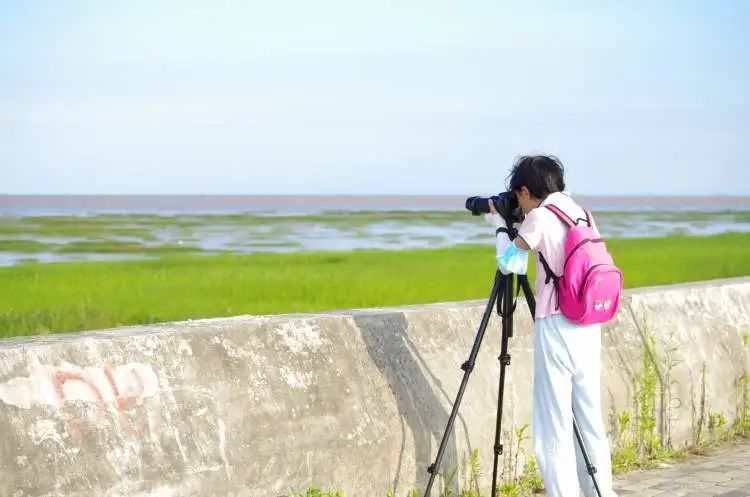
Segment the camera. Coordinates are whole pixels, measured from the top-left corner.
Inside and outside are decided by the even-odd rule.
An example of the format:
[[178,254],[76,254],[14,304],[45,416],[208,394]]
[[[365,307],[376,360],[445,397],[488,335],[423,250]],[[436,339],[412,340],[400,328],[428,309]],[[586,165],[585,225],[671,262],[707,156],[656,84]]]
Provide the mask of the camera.
[[523,219],[523,213],[519,206],[518,201],[515,195],[512,191],[506,191],[494,196],[488,197],[473,196],[466,199],[465,206],[473,215],[478,215],[490,212],[489,205],[489,201],[491,200],[496,210],[500,216],[504,218],[509,225],[520,223]]

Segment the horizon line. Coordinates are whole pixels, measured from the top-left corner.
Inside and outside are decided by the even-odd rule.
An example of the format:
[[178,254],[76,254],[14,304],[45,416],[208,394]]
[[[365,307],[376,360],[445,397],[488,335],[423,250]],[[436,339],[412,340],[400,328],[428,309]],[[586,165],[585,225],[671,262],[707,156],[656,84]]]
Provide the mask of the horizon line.
[[[468,196],[464,193],[345,193],[341,194],[321,193],[0,193],[0,197],[199,197],[325,197],[464,197]],[[629,194],[591,194],[581,193],[574,196],[591,198],[600,197],[623,197],[632,198],[659,197],[678,198],[682,197],[701,198],[719,197],[726,198],[749,198],[750,194],[730,194],[718,193],[696,194],[671,194],[651,193]]]

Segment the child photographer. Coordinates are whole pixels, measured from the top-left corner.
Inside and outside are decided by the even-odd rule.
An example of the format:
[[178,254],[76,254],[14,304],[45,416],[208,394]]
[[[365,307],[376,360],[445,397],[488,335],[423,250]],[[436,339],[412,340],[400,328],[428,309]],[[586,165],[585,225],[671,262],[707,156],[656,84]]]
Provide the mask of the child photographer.
[[[549,497],[577,497],[581,488],[587,497],[597,495],[574,435],[573,414],[577,422],[591,462],[597,469],[596,478],[603,497],[617,497],[612,488],[610,450],[602,418],[600,387],[601,365],[601,332],[599,324],[577,324],[565,317],[560,309],[556,275],[562,275],[565,259],[566,241],[569,225],[563,223],[561,214],[569,218],[574,225],[582,224],[591,227],[598,239],[598,232],[589,213],[576,204],[565,190],[563,166],[557,158],[548,156],[522,156],[514,163],[509,178],[509,188],[525,215],[514,241],[502,230],[497,230],[497,252],[499,268],[504,273],[526,274],[528,251],[536,251],[539,263],[535,283],[536,302],[535,323],[533,409],[533,438],[534,450]],[[490,213],[485,217],[497,228],[506,227],[490,199]]]

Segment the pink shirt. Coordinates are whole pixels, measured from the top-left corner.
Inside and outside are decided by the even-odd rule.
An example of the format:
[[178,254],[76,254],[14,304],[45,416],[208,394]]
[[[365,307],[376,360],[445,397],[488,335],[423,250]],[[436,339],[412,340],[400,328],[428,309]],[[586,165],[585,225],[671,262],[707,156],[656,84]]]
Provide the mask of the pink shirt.
[[[557,276],[562,276],[564,249],[568,229],[556,215],[544,206],[551,203],[559,208],[574,220],[578,220],[578,224],[585,224],[586,216],[584,210],[574,202],[568,194],[561,192],[556,192],[551,194],[537,207],[528,213],[520,227],[518,234],[532,249],[543,254],[552,272]],[[535,283],[536,303],[535,317],[539,319],[561,313],[556,307],[557,301],[552,281],[545,285],[546,274],[537,254],[537,266]],[[592,225],[598,236],[598,231],[592,216]]]

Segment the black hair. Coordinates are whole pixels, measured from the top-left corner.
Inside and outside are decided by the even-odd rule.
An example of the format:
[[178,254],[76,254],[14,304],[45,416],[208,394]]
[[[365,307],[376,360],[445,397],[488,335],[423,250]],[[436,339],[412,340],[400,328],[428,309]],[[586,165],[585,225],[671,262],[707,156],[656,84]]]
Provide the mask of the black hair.
[[526,186],[531,194],[535,197],[542,200],[552,193],[565,190],[563,165],[557,157],[538,155],[536,156],[522,156],[516,159],[508,177],[510,191],[518,191],[521,187]]

